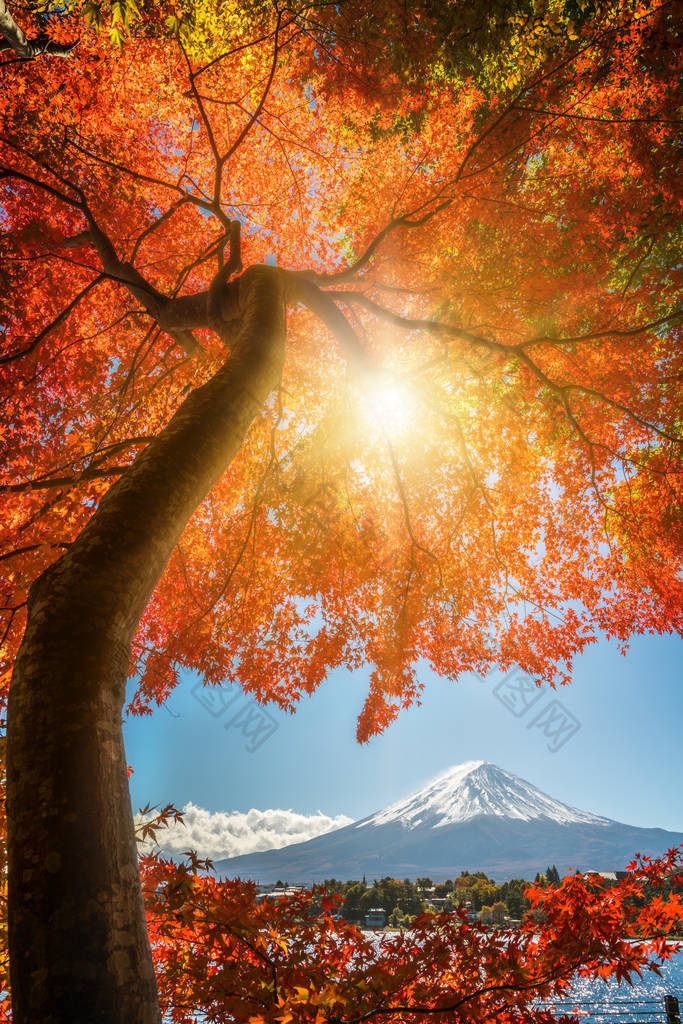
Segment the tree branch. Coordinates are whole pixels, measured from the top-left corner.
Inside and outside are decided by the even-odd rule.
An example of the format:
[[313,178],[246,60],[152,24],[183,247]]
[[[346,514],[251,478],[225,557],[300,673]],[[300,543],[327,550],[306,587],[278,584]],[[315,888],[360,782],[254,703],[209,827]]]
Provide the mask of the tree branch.
[[87,482],[93,479],[119,476],[130,467],[124,465],[97,469],[87,470],[76,476],[55,477],[47,479],[33,479],[14,484],[0,484],[0,492],[13,493],[76,485],[83,482]]
[[[359,258],[352,264],[344,270],[325,274],[301,272],[308,280],[320,284],[345,281],[354,276],[369,263],[386,237],[398,227],[410,228],[421,227],[453,202],[452,198],[447,198],[438,203],[436,207],[416,219],[412,219],[418,213],[420,208],[412,213],[393,218],[373,239]],[[427,204],[422,204],[422,209]]]
[[321,290],[304,275],[294,272],[287,272],[285,278],[288,302],[300,302],[308,308],[328,327],[352,365],[357,369],[368,368],[368,357],[355,332],[346,318],[334,301],[334,296]]
[[21,350],[0,356],[0,366],[17,360],[33,352],[47,335],[66,320],[71,312],[90,291],[104,279],[104,275],[99,274],[82,289],[69,303],[36,337],[28,346]]
[[76,46],[76,42],[64,45],[51,40],[44,32],[29,40],[22,29],[18,26],[9,12],[4,0],[0,0],[0,32],[4,38],[4,43],[0,41],[0,52],[11,50],[17,54],[20,59],[31,60],[42,54],[59,57],[68,57]]

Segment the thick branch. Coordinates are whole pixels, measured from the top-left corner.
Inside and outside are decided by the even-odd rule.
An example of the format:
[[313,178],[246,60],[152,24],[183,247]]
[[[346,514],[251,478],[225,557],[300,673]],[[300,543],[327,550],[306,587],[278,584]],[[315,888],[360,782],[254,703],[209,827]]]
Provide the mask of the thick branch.
[[297,273],[288,273],[286,279],[287,296],[288,301],[301,302],[323,321],[335,338],[352,365],[357,369],[367,366],[367,355],[353,329],[330,295],[319,288],[304,276]]
[[[144,307],[167,333],[191,356],[201,355],[203,351],[190,329],[166,321],[165,312],[171,301],[148,282],[132,263],[120,260],[111,240],[96,220],[82,189],[57,174],[42,161],[37,162],[75,192],[79,198],[73,198],[37,178],[10,168],[0,168],[0,178],[22,180],[48,193],[60,201],[78,209],[86,219],[89,227],[67,242],[76,245],[90,242],[98,252],[104,272],[97,280],[105,276],[127,287],[130,292]],[[32,159],[36,159],[29,153],[25,153]],[[25,351],[33,350],[31,346]]]
[[501,345],[465,329],[438,321],[416,318],[405,317],[387,309],[364,294],[350,291],[344,291],[334,292],[330,291],[323,294],[331,299],[361,306],[380,318],[400,328],[411,330],[422,330],[434,334],[443,334],[461,339],[482,347],[503,351],[513,351],[513,347]]
[[241,223],[236,220],[230,222],[229,243],[229,256],[227,262],[222,265],[212,281],[207,294],[207,318],[209,326],[213,329],[219,328],[222,322],[221,305],[221,297],[223,289],[233,275],[242,272],[241,241]]
[[44,479],[33,479],[13,484],[0,484],[0,492],[8,492],[17,493],[35,490],[44,490],[72,486],[95,479],[121,475],[128,468],[124,465],[89,469],[78,475],[72,476],[51,477]]
[[0,52],[12,50],[22,59],[30,60],[42,54],[59,57],[68,57],[74,49],[76,43],[66,45],[55,42],[48,37],[44,32],[29,40],[22,30],[16,23],[8,10],[4,0],[0,0],[0,32],[4,38],[4,43],[0,43]]
[[167,327],[164,317],[165,310],[170,300],[148,282],[132,263],[122,261],[118,256],[110,239],[97,222],[82,192],[78,190],[81,197],[81,207],[90,228],[78,236],[79,241],[90,241],[99,253],[103,268],[109,278],[125,285],[130,292],[145,308],[168,334],[191,356],[203,353],[203,349],[190,330]]

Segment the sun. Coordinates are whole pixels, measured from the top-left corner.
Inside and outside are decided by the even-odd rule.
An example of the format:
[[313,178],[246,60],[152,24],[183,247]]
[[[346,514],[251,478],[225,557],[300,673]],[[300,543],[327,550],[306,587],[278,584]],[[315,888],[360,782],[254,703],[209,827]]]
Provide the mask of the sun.
[[388,372],[374,373],[364,380],[358,395],[358,404],[362,418],[373,432],[384,435],[389,441],[396,441],[406,437],[415,426],[417,415],[417,403],[415,394],[407,382],[401,378]]

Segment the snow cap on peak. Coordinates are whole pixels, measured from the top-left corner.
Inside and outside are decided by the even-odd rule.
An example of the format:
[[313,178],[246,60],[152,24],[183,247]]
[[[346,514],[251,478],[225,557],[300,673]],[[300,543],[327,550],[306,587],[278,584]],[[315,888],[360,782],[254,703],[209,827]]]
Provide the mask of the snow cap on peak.
[[450,768],[416,793],[390,806],[362,822],[361,826],[398,822],[411,829],[421,825],[434,828],[466,821],[481,815],[489,815],[521,820],[544,819],[562,823],[608,824],[608,820],[577,809],[552,798],[524,780],[489,762],[481,761],[468,761]]

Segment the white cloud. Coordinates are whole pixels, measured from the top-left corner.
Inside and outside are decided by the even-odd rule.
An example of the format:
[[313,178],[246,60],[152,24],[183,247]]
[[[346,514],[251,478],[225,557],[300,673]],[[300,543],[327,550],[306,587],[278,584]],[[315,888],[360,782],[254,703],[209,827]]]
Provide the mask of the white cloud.
[[182,810],[184,823],[170,825],[158,831],[156,839],[163,853],[172,856],[178,856],[188,850],[195,850],[200,858],[217,860],[249,853],[281,848],[296,843],[302,842],[351,823],[353,819],[343,815],[331,817],[320,812],[312,815],[299,814],[291,810],[273,809],[262,811],[253,809],[246,813],[236,812],[211,812],[188,802]]

